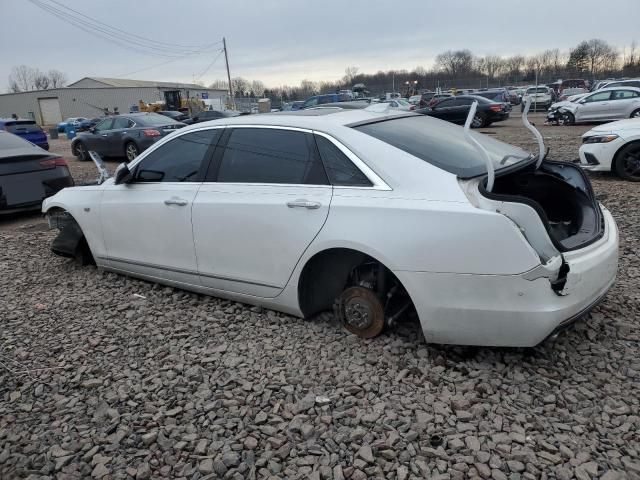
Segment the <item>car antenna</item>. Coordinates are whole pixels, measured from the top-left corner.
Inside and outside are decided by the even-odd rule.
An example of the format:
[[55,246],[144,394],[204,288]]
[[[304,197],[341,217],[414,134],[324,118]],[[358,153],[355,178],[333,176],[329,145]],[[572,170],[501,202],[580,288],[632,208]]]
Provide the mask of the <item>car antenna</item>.
[[486,189],[489,193],[492,191],[495,179],[494,165],[486,149],[471,135],[470,128],[471,123],[475,115],[478,104],[478,100],[473,101],[464,126],[464,134],[469,143],[482,154],[485,160],[487,169],[487,184]]
[[532,132],[536,139],[538,144],[538,159],[536,163],[536,169],[539,168],[546,155],[546,152],[543,138],[541,134],[536,127],[529,122],[528,115],[531,103],[531,98],[526,96],[524,109],[522,113],[522,120],[525,127]]

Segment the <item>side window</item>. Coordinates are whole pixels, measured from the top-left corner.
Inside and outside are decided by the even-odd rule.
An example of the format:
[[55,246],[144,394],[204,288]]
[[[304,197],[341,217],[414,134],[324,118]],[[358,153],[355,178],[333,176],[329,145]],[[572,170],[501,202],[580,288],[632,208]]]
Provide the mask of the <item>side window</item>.
[[635,92],[631,90],[616,90],[618,91],[614,91],[612,96],[612,100],[624,100],[634,98],[638,96],[639,95]]
[[206,160],[209,147],[216,144],[221,134],[224,129],[209,129],[182,135],[173,139],[152,152],[136,166],[134,174],[134,182],[197,182],[202,163]]
[[111,130],[114,119],[110,118],[111,119],[106,119],[99,123],[95,126],[96,131],[102,131]]
[[307,108],[315,106],[318,104],[318,97],[312,97],[304,102],[303,107],[303,108]]
[[328,183],[321,164],[311,156],[306,133],[282,129],[258,128],[237,128],[232,130],[223,153],[217,177],[217,182],[258,183],[299,184],[311,183],[320,184]]
[[454,106],[455,99],[446,99],[440,101],[435,105],[438,107],[450,107]]
[[121,117],[114,119],[112,129],[122,129],[129,128],[130,124],[130,120],[127,118]]
[[457,107],[458,106],[470,106],[473,102],[473,100],[468,98],[458,98],[455,103]]
[[368,187],[373,185],[368,178],[357,168],[345,154],[329,140],[319,135],[314,135],[316,142],[323,163],[331,184],[337,186],[364,186]]
[[611,92],[609,91],[605,91],[607,92],[602,92],[594,94],[586,98],[585,99],[585,103],[589,103],[602,101],[606,101],[610,99]]

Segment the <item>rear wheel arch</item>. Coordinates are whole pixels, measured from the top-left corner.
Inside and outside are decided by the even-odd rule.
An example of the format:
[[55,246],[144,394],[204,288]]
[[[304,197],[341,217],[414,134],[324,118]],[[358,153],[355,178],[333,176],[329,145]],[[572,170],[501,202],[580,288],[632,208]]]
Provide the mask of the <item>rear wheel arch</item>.
[[[297,285],[298,301],[301,312],[306,319],[323,311],[332,309],[336,300],[344,290],[350,286],[350,281],[354,270],[363,265],[375,265],[380,267],[384,273],[384,285],[381,289],[386,290],[397,284],[402,290],[406,292],[400,281],[386,265],[371,255],[359,250],[351,248],[335,247],[317,252],[307,260],[299,275]],[[388,291],[382,291],[382,296]]]

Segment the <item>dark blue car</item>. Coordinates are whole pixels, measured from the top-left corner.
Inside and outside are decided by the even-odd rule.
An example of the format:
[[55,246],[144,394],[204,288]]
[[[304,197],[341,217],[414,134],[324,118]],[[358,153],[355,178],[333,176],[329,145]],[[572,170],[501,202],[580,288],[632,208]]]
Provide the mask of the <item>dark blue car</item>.
[[16,135],[46,150],[49,150],[49,145],[47,136],[40,126],[38,126],[34,120],[6,118],[0,118],[0,129]]

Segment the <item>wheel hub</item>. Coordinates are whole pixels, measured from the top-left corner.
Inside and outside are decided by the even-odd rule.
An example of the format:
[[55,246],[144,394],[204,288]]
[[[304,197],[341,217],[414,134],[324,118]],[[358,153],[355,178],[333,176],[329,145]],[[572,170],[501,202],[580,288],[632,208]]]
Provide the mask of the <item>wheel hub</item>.
[[364,329],[371,325],[371,317],[372,313],[370,308],[362,303],[358,299],[354,299],[345,304],[345,319],[348,324],[359,329]]

